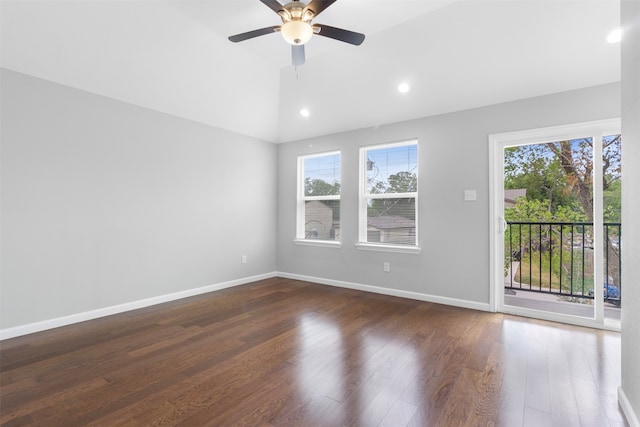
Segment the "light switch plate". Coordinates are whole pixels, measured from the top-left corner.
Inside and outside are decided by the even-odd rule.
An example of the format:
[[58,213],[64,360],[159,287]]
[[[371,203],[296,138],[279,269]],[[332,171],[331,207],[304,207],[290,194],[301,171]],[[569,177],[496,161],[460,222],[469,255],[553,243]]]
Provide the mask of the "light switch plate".
[[476,190],[464,190],[464,200],[467,201],[476,201],[477,199],[477,195]]

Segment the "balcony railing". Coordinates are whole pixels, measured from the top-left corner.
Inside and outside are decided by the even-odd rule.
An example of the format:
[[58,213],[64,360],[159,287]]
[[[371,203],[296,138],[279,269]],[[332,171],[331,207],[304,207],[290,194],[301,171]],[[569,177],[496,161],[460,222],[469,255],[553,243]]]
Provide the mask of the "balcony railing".
[[[505,289],[517,289],[558,295],[573,299],[594,299],[593,223],[581,222],[570,223],[546,222],[507,222],[505,233]],[[621,223],[604,223],[604,280],[603,287],[605,301],[619,306],[621,299],[621,274],[620,249]]]

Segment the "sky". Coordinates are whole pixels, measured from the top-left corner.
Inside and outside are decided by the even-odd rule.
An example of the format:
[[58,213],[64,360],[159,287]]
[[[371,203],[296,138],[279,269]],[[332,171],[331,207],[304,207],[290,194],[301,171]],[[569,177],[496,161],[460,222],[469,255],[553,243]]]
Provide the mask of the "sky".
[[[367,171],[367,178],[370,183],[381,182],[388,182],[389,176],[403,171],[417,174],[418,167],[417,158],[417,144],[412,145],[396,146],[384,146],[377,148],[374,146],[367,149],[367,158],[371,162],[371,169]],[[340,182],[341,178],[341,157],[339,153],[330,153],[332,154],[321,156],[309,156],[304,159],[304,174],[305,178],[320,179],[330,184],[334,184]]]

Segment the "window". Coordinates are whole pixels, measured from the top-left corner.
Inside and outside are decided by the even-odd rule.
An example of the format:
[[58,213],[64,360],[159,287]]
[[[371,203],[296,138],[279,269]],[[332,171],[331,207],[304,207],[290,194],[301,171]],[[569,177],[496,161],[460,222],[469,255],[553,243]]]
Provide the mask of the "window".
[[332,152],[323,154],[298,157],[298,197],[297,220],[297,242],[331,243],[340,242],[340,196],[341,174],[341,152]]
[[[417,180],[418,174],[417,151],[418,146],[416,140],[391,144],[365,147],[360,149],[360,182],[359,249],[385,249],[396,248],[403,252],[414,252],[417,247]],[[404,246],[408,250],[401,250]]]

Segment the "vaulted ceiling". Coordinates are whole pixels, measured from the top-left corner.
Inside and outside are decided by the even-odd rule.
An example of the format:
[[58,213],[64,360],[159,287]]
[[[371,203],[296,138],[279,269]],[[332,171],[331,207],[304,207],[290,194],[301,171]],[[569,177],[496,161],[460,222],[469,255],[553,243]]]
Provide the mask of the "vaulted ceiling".
[[[290,46],[276,33],[235,44],[226,39],[230,35],[281,23],[278,16],[258,0],[241,0],[43,1],[1,0],[1,66],[83,90],[273,142],[282,142],[378,125],[617,81],[620,77],[620,46],[606,42],[607,33],[619,25],[619,0],[339,0],[321,14],[316,22],[364,33],[368,38],[358,47],[315,35],[306,46],[307,63],[297,68],[291,67]],[[403,95],[396,90],[399,83],[409,82],[411,90]],[[299,114],[301,108],[309,109],[309,118]]]

